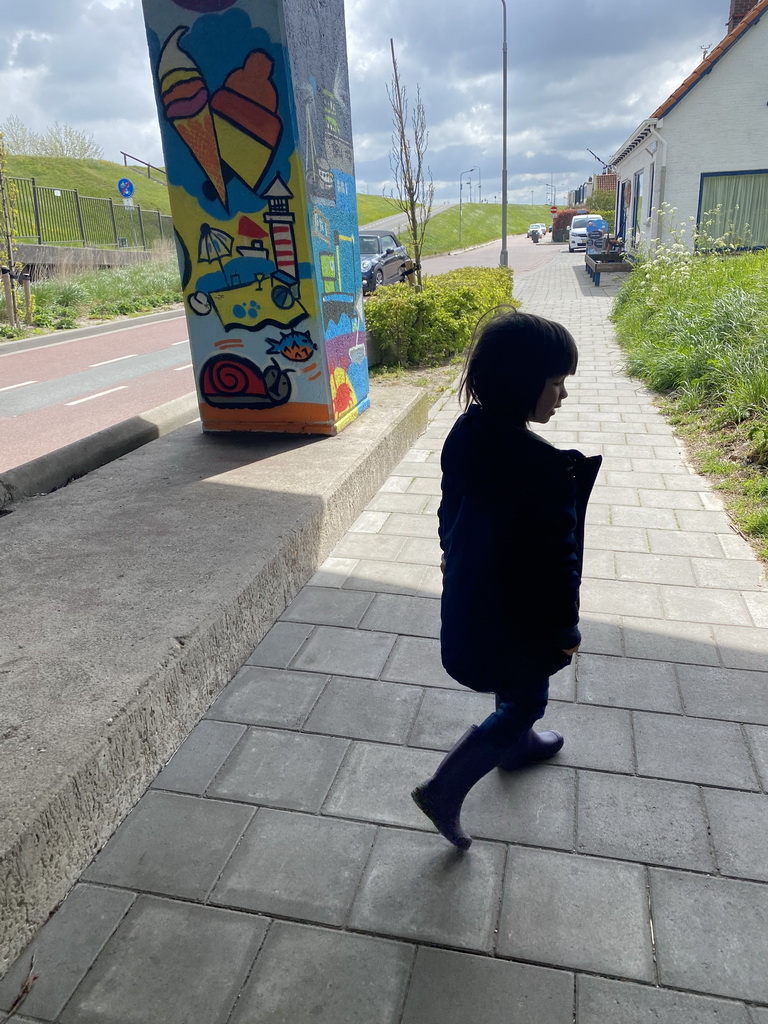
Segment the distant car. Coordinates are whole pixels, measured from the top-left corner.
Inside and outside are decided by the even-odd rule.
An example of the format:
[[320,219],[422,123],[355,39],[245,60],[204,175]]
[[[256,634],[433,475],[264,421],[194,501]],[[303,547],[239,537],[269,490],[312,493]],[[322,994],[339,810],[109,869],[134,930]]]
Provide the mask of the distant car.
[[[588,232],[591,224],[593,228],[601,230],[607,230],[607,224],[599,214],[578,214],[573,217],[569,231],[569,252],[574,252],[578,250],[586,250],[588,239]],[[606,225],[604,228],[598,226]]]
[[370,294],[381,286],[400,282],[402,266],[407,257],[407,253],[405,248],[393,233],[385,231],[364,231],[359,234],[361,267],[363,286],[363,294]]
[[531,237],[533,231],[536,230],[540,237],[544,237],[547,232],[546,225],[542,223],[536,223],[530,225],[527,233],[528,237]]

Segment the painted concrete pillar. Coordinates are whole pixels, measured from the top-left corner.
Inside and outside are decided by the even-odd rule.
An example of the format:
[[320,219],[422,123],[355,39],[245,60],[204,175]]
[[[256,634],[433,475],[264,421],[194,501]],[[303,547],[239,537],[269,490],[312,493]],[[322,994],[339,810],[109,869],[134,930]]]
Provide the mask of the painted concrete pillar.
[[343,0],[143,0],[189,332],[204,431],[228,430],[336,433],[368,407],[368,366],[363,311],[348,83]]

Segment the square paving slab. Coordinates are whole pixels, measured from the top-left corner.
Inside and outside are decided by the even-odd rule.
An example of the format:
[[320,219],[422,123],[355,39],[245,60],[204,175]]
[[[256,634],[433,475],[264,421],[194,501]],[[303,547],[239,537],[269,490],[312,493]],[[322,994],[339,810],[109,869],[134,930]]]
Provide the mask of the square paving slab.
[[306,722],[304,730],[391,743],[401,743],[406,741],[418,711],[423,692],[421,688],[403,684],[337,677],[330,681]]
[[768,1004],[768,926],[768,887],[761,884],[651,868],[651,898],[660,982],[666,986]]
[[744,1004],[650,986],[580,975],[577,980],[578,1006],[578,1024],[651,1024],[722,1024],[752,1024]]
[[570,973],[420,946],[418,953],[401,1024],[443,1024],[462,1021],[495,1024],[573,1024],[573,977]]
[[269,914],[336,925],[343,925],[376,833],[375,826],[261,808],[223,872],[210,897],[212,903]]
[[8,1011],[28,977],[33,955],[34,963],[33,972],[37,978],[23,1004],[25,1013],[49,1022],[57,1017],[103,947],[120,923],[137,896],[132,892],[79,883],[0,982],[0,1010]]
[[198,900],[204,899],[239,840],[253,814],[253,809],[243,805],[206,800],[184,795],[151,790],[144,796],[84,874],[85,880]]
[[580,772],[578,783],[578,851],[584,853],[704,871],[714,871],[715,863],[710,844],[703,800],[698,787],[670,782],[604,773]]
[[366,1024],[398,1024],[414,954],[412,946],[379,938],[333,931],[276,921],[272,926],[242,996],[238,1002],[231,1024]]
[[339,738],[261,729],[249,729],[238,746],[219,772],[208,790],[209,795],[225,799],[313,812],[319,810],[346,752],[349,741]]
[[379,833],[350,917],[351,926],[357,929],[489,953],[493,946],[505,856],[504,846],[475,841],[469,851],[458,851],[439,835],[382,829]]
[[168,764],[161,771],[152,784],[154,788],[201,796],[221,766],[235,747],[245,731],[245,726],[234,723],[203,720],[195,727]]
[[639,773],[646,776],[750,790],[756,790],[758,786],[741,730],[735,723],[636,712],[634,716],[634,727]]
[[225,1024],[266,932],[268,922],[264,918],[208,907],[140,896],[59,1018],[62,1024],[144,1024],[161,1021],[165,1024]]
[[296,672],[246,665],[236,674],[207,714],[208,718],[247,724],[293,728],[299,727],[308,715],[329,677],[322,674]]
[[635,865],[543,850],[512,848],[509,855],[498,939],[499,955],[650,982],[655,978],[648,915],[645,869]]

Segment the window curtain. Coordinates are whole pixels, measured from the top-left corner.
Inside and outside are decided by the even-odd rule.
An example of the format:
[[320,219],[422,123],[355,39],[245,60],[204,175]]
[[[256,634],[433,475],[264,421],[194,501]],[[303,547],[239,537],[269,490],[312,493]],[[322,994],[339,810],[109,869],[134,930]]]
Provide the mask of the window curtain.
[[731,244],[751,246],[768,246],[768,171],[724,175],[703,175],[700,220],[700,226],[712,240],[724,237]]

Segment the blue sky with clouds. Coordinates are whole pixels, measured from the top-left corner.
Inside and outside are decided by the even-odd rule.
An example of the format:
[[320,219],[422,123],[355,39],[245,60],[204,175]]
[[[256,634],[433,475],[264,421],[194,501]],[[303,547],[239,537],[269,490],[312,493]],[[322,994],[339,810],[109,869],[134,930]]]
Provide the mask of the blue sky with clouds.
[[[606,161],[636,126],[698,65],[705,47],[711,48],[724,36],[730,0],[507,0],[508,88],[508,186],[510,202],[546,202],[553,182],[560,203],[568,191],[602,169],[587,149]],[[474,200],[481,180],[483,200],[500,195],[502,156],[502,7],[500,0],[443,1],[425,0],[346,0],[347,39],[356,170],[359,190],[379,195],[390,188],[391,114],[385,86],[391,81],[390,38],[394,40],[401,76],[412,102],[419,86],[430,132],[428,158],[438,201],[457,199],[460,173],[469,169]],[[163,161],[140,1],[136,0],[50,0],[46,3],[12,3],[4,10],[0,49],[0,122],[14,114],[36,132],[57,120],[93,136],[107,159],[122,162],[121,149],[155,164]]]

